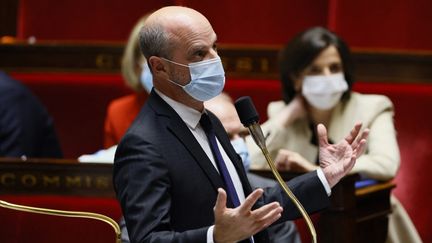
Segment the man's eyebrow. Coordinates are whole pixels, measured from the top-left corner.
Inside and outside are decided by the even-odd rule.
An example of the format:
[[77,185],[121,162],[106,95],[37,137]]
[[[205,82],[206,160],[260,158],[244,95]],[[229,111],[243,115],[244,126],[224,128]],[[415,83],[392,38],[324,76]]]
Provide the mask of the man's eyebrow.
[[194,46],[193,45],[190,49],[189,47],[188,54],[190,56],[192,56],[196,54],[196,52],[202,51],[206,51],[207,50],[207,46],[203,45],[198,45]]
[[[189,52],[187,52],[189,56],[192,56],[196,54],[196,52],[203,51],[208,51],[208,46],[203,44],[197,44],[199,45],[191,46],[188,51]],[[212,49],[216,44],[217,42],[217,35],[215,35],[214,40],[211,46]]]

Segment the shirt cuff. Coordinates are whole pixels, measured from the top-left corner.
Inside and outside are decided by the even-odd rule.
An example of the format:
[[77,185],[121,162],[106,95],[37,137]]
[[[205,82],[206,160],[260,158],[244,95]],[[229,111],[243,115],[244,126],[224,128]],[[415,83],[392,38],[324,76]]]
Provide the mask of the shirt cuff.
[[329,184],[328,183],[327,179],[326,179],[324,174],[321,168],[318,168],[317,171],[317,175],[323,185],[328,196],[332,195],[331,194],[331,189]]
[[211,225],[207,231],[207,243],[214,243],[213,235],[214,225],[212,225],[212,227]]

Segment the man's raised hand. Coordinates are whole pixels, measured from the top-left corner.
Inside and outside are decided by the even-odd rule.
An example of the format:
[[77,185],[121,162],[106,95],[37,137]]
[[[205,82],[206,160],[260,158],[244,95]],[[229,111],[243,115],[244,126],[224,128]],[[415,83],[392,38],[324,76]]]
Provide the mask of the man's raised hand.
[[320,124],[317,126],[319,141],[319,156],[320,166],[331,188],[344,176],[349,173],[355,164],[357,158],[364,152],[369,131],[367,128],[360,134],[362,123],[357,123],[348,135],[341,141],[335,144],[329,144],[328,141],[327,131],[324,125]]
[[252,207],[263,194],[263,189],[255,189],[245,200],[241,205],[236,208],[226,208],[227,197],[226,193],[223,189],[219,188],[216,204],[214,209],[215,221],[213,236],[216,243],[224,243],[241,241],[250,237],[267,227],[280,218],[283,210],[278,202],[270,203],[252,211]]

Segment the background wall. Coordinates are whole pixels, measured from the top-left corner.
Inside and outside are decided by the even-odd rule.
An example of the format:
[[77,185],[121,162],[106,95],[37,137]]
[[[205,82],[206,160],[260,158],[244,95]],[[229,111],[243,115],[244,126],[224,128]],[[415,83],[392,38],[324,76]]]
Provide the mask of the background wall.
[[[269,82],[266,86],[279,85],[275,60],[277,50],[296,33],[309,27],[317,25],[328,27],[344,38],[353,49],[360,50],[355,56],[360,81],[399,82],[424,82],[429,88],[432,75],[432,19],[429,15],[432,8],[432,0],[274,0],[269,1],[247,0],[124,0],[0,0],[0,35],[25,40],[34,37],[40,45],[0,45],[0,68],[17,71],[30,70],[30,74],[15,77],[34,87],[34,91],[46,92],[41,96],[44,101],[50,100],[58,110],[52,108],[51,113],[70,122],[60,124],[72,148],[83,149],[86,144],[80,140],[84,137],[90,137],[88,154],[101,146],[104,111],[108,101],[120,90],[112,87],[124,86],[118,72],[123,43],[127,39],[130,29],[140,17],[150,11],[166,5],[182,5],[192,7],[203,13],[209,19],[218,35],[219,42],[235,47],[221,50],[229,76],[231,71],[240,72],[248,78],[255,79],[264,74],[275,73],[269,80],[253,80],[260,83]],[[422,114],[429,106],[422,97],[405,97],[396,94],[394,100],[398,102],[410,101],[405,110],[397,110],[396,114],[406,121],[405,144],[401,148],[402,153],[413,157],[403,158],[402,171],[409,169],[419,172],[414,176],[398,176],[404,183],[415,184],[420,190],[401,190],[401,186],[395,189],[396,194],[405,196],[412,204],[405,204],[425,242],[431,242],[430,215],[422,205],[429,203],[428,193],[419,192],[427,183],[411,182],[420,178],[428,178],[422,162],[430,163],[430,125]],[[104,73],[111,71],[108,76],[62,73],[58,74],[32,73],[42,69],[47,72],[70,71]],[[79,120],[93,132],[94,136],[80,136],[74,118]],[[90,112],[79,115],[74,107],[86,107]],[[72,108],[65,110],[64,103],[58,102],[58,98],[67,99]],[[410,129],[419,122],[425,125],[413,133]],[[83,119],[87,114],[98,115],[98,120]],[[416,89],[424,91],[428,98],[431,92],[422,86]],[[61,95],[56,87],[68,95]],[[114,43],[103,45],[101,41]],[[412,92],[403,87],[402,91]],[[68,124],[77,130],[69,129]],[[96,45],[88,45],[92,41]],[[233,82],[229,85],[238,85]]]
[[71,0],[58,1],[54,0],[21,0],[18,5],[17,22],[17,37],[23,39],[33,36],[38,40],[61,40],[122,41],[126,40],[130,28],[141,15],[165,5],[182,5],[194,8],[201,12],[208,17],[218,35],[220,43],[236,44],[271,45],[282,45],[296,33],[308,27],[316,25],[326,26],[339,34],[354,48],[386,48],[408,50],[432,50],[432,32],[430,28],[432,21],[428,14],[432,8],[432,1],[426,0],[364,0],[360,1],[340,0],[288,0],[256,1],[240,0],[236,1],[226,0],[211,1],[207,0],[130,0],[126,1],[106,0],[81,1]]
[[17,37],[24,40],[33,35],[38,40],[68,40],[125,41],[132,27],[139,18],[151,9],[156,9],[163,6],[172,4],[172,1],[166,0],[129,0],[125,1],[107,0],[66,0],[62,1],[50,0],[19,0],[17,23]]
[[407,49],[421,49],[432,50],[432,30],[431,32],[432,19],[430,13],[432,9],[432,1],[426,0],[382,0],[378,1],[370,0],[355,1],[345,0],[330,0],[334,6],[331,10],[329,14],[331,20],[330,27],[344,37],[351,46],[358,47],[363,47]]

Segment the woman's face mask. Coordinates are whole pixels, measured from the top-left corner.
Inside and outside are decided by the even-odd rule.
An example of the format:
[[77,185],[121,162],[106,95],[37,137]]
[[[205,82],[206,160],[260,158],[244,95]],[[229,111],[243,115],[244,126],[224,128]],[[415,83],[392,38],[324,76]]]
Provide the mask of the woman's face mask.
[[224,87],[225,81],[225,75],[222,63],[220,57],[215,58],[211,59],[193,63],[186,65],[179,63],[163,58],[162,59],[174,64],[189,68],[191,80],[187,85],[181,85],[174,81],[169,79],[167,80],[183,88],[183,90],[193,98],[200,101],[207,101],[215,97],[221,93]]
[[148,93],[150,93],[152,88],[153,88],[153,77],[147,62],[144,62],[142,65],[142,69],[140,77],[140,82],[142,86],[147,92]]
[[243,162],[243,165],[246,171],[248,171],[250,167],[251,160],[249,155],[247,146],[243,138],[242,137],[238,137],[238,138],[231,140],[231,143],[237,153],[241,158]]
[[338,74],[327,75],[323,75],[305,76],[303,80],[302,89],[302,93],[305,98],[310,105],[318,109],[323,110],[329,110],[336,106],[340,100],[344,92],[348,90],[348,86],[343,74],[344,73],[336,73]]

